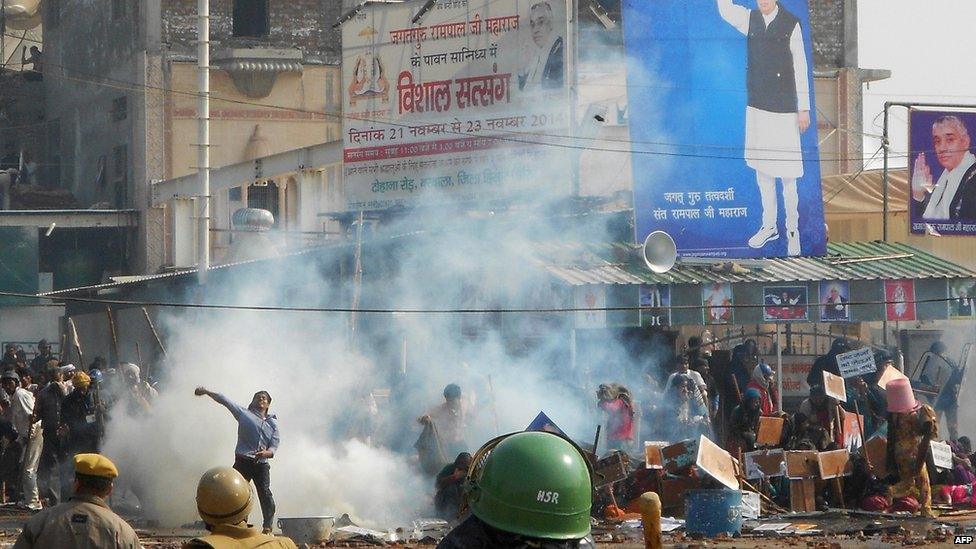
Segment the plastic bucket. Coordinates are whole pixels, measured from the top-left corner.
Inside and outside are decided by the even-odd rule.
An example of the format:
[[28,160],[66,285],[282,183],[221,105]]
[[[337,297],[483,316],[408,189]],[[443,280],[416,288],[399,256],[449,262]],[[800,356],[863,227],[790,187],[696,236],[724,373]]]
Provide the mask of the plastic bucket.
[[714,537],[722,532],[731,535],[740,533],[743,520],[741,512],[742,494],[738,491],[723,489],[719,490],[690,490],[686,492],[685,526],[688,533],[695,533],[702,534],[708,537]]
[[320,517],[303,517],[279,518],[277,521],[278,526],[281,530],[283,535],[292,539],[296,544],[309,543],[325,542],[330,540],[335,524],[335,517],[329,516],[322,516]]

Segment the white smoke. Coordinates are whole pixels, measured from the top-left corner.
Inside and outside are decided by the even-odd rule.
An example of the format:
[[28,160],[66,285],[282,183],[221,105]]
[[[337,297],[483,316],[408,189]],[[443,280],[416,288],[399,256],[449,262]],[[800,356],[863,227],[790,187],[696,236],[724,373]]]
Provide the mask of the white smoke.
[[[206,397],[193,397],[193,388],[203,385],[246,406],[256,390],[269,390],[281,430],[281,447],[272,462],[272,485],[279,517],[347,513],[372,526],[400,525],[430,512],[433,483],[418,473],[413,445],[421,430],[416,418],[443,401],[441,391],[447,383],[458,383],[471,406],[470,452],[497,434],[521,430],[542,410],[579,442],[591,442],[600,419],[594,392],[598,383],[619,382],[647,391],[644,370],[658,365],[636,363],[625,345],[611,336],[597,349],[572,353],[573,313],[476,313],[470,314],[358,313],[353,334],[348,313],[167,310],[159,323],[170,357],[161,370],[160,396],[148,417],[113,418],[105,451],[119,462],[123,484],[137,484],[148,516],[172,525],[197,519],[193,496],[199,475],[209,467],[232,464],[237,425],[227,411]],[[605,216],[574,213],[563,198],[520,198],[519,207],[506,210],[493,203],[469,205],[476,215],[450,213],[443,207],[418,210],[387,226],[364,246],[360,309],[547,309],[573,306],[572,288],[552,278],[543,265],[571,262],[585,256],[585,244],[632,238],[632,229],[608,223]],[[275,259],[231,282],[208,286],[202,301],[214,303],[348,308],[355,293],[350,249],[321,252],[327,267]],[[553,147],[527,187],[545,189],[578,160],[578,149]],[[378,409],[370,445],[351,437],[351,426],[368,416],[370,392],[377,395]],[[609,183],[589,181],[590,195],[621,190],[612,180],[629,174],[596,173]],[[625,105],[625,94],[596,94],[596,100]],[[630,164],[625,152],[612,153],[617,165]],[[428,190],[423,202],[444,202]],[[614,141],[611,146],[626,152],[628,144]],[[344,255],[342,268],[328,257]],[[259,520],[260,510],[255,508],[251,520]],[[623,58],[614,61],[622,71]],[[601,145],[584,139],[582,145]]]

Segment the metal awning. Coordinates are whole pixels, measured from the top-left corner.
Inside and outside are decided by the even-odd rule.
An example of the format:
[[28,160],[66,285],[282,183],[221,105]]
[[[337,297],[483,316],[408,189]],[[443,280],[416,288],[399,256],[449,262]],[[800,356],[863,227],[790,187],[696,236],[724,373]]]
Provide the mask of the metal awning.
[[559,280],[570,285],[605,284],[706,284],[718,282],[766,282],[770,283],[833,280],[976,278],[975,272],[905,244],[872,241],[868,242],[829,243],[827,255],[820,257],[804,257],[751,260],[679,261],[669,273],[655,274],[640,262],[637,246],[625,244],[541,244],[537,249],[543,268]]

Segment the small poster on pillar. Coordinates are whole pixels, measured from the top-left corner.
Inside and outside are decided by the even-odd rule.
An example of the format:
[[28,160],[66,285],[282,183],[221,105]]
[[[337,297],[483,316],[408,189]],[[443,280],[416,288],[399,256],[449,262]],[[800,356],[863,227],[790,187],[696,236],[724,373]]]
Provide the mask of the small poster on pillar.
[[889,321],[912,321],[916,320],[916,298],[915,294],[914,281],[909,279],[901,279],[899,280],[888,280],[884,281],[884,290],[886,309],[886,319]]

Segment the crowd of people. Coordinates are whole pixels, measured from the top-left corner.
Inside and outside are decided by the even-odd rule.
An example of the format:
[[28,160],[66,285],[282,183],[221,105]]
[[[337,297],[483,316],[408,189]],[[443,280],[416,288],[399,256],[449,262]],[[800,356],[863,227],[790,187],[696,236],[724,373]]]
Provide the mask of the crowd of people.
[[[958,398],[965,370],[950,359],[946,344],[937,340],[928,351],[942,358],[951,367],[951,374],[929,404],[919,401],[909,379],[899,375],[882,386],[878,383],[887,369],[896,367],[892,354],[882,349],[874,352],[875,372],[845,378],[846,400],[832,398],[824,386],[824,372],[841,376],[837,356],[855,349],[854,343],[841,337],[833,341],[829,351],[815,360],[808,375],[809,395],[792,409],[781,409],[774,368],[763,362],[755,341],[746,340],[731,351],[732,359],[719,377],[711,374],[707,349],[693,336],[685,353],[672,358],[661,398],[648,399],[648,403],[635,409],[630,400],[606,391],[598,392],[599,407],[607,413],[606,424],[619,426],[611,429],[612,446],[639,451],[635,444],[642,440],[682,441],[704,435],[721,445],[741,463],[744,453],[764,449],[823,451],[851,448],[858,481],[845,484],[843,494],[833,493],[826,483],[818,483],[817,504],[823,508],[831,503],[874,511],[909,511],[931,516],[933,497],[944,503],[976,502],[972,495],[976,458],[969,438],[958,436]],[[948,430],[946,441],[953,450],[954,469],[942,470],[927,466],[930,442],[939,440],[939,423],[944,419]],[[780,440],[758,442],[760,418],[773,416],[784,420]],[[872,436],[884,439],[887,448],[884,463],[871,463],[863,446]],[[789,482],[782,478],[764,486],[767,494],[789,507]],[[845,437],[844,414],[858,413],[861,417],[856,444]],[[635,417],[649,417],[638,426]],[[617,388],[617,393],[629,393],[626,388]]]
[[[821,452],[849,448],[854,466],[860,468],[856,481],[846,482],[841,495],[825,482],[817,482],[816,504],[823,508],[832,504],[875,511],[899,510],[931,515],[933,502],[959,503],[962,495],[974,493],[976,455],[968,438],[957,436],[958,397],[964,370],[949,358],[947,346],[938,340],[929,351],[943,358],[953,369],[940,392],[928,401],[917,396],[908,379],[900,374],[883,386],[878,383],[888,368],[895,368],[894,358],[887,350],[874,350],[875,372],[845,378],[846,402],[832,397],[824,386],[824,372],[841,376],[837,356],[856,349],[856,343],[841,337],[833,341],[828,352],[816,358],[807,377],[809,392],[805,398],[783,409],[774,368],[762,360],[757,343],[749,338],[731,350],[731,361],[713,360],[709,348],[693,336],[684,351],[667,360],[665,369],[653,368],[645,372],[643,386],[606,382],[596,386],[596,409],[603,414],[603,448],[643,456],[643,441],[666,441],[673,443],[705,436],[719,444],[742,464],[744,453],[766,449],[801,450]],[[459,496],[471,458],[465,436],[468,410],[460,388],[453,383],[444,389],[444,402],[418,419],[424,430],[416,445],[422,468],[435,479],[435,500],[442,515],[449,518],[456,515]],[[947,441],[955,453],[952,471],[927,467],[929,442],[939,440],[939,423],[944,420],[947,426]],[[758,440],[760,421],[763,417],[781,418],[783,425],[779,441]],[[784,477],[762,485],[766,495],[789,507],[789,482]],[[885,463],[871,463],[863,444],[874,436],[886,442]],[[845,415],[858,414],[861,418],[855,443],[845,425]]]
[[117,368],[108,368],[105,360],[98,356],[84,370],[62,361],[52,353],[50,344],[45,340],[40,340],[36,357],[28,362],[22,351],[8,343],[0,360],[0,433],[3,441],[0,457],[0,479],[3,501],[31,511],[38,511],[47,506],[57,505],[70,490],[72,457],[79,454],[98,453],[106,424],[112,414],[137,415],[148,410],[157,391],[142,379],[139,366],[124,362]]

